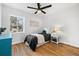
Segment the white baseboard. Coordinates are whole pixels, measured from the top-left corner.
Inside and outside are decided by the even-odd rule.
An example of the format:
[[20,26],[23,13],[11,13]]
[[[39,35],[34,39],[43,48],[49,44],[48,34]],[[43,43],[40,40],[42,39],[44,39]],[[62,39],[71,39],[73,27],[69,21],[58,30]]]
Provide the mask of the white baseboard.
[[74,47],[79,48],[79,45],[72,44],[67,42],[59,42],[61,43],[69,45]]
[[12,42],[12,45],[22,43],[24,41],[15,41],[17,42]]

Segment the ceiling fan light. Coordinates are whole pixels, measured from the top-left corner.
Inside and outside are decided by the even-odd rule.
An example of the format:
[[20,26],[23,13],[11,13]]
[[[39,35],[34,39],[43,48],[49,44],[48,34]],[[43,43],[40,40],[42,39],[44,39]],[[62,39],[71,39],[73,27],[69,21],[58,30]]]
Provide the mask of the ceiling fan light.
[[39,11],[38,9],[38,13],[41,13],[40,9]]

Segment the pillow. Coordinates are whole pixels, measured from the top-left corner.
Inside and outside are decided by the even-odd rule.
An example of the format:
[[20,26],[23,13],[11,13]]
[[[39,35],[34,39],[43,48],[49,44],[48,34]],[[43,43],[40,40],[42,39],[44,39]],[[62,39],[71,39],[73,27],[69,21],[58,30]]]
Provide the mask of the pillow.
[[48,33],[48,29],[46,28],[42,29],[47,32],[45,33]]

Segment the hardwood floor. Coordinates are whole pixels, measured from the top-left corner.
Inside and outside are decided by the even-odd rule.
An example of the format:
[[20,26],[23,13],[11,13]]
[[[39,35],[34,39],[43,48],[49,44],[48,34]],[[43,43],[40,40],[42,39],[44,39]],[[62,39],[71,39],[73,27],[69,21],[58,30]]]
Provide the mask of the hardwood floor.
[[13,45],[12,50],[12,55],[15,56],[79,56],[79,48],[72,47],[64,44],[58,44],[58,45],[54,43],[47,43],[41,46],[36,49],[36,52],[34,52],[27,46],[23,43],[21,43],[19,44]]

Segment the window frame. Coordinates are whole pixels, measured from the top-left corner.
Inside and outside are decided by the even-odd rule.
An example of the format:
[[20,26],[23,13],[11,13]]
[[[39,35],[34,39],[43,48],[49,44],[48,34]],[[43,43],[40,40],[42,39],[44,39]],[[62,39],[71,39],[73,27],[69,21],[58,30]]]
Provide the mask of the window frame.
[[[10,32],[15,33],[24,33],[25,31],[25,17],[22,16],[10,15],[10,19],[9,17],[10,23]],[[19,18],[18,17],[23,19],[23,25],[22,23],[23,29],[23,31],[18,32],[20,31],[14,32],[12,32],[11,27],[11,16],[15,17]]]

